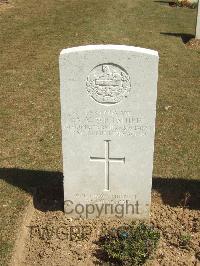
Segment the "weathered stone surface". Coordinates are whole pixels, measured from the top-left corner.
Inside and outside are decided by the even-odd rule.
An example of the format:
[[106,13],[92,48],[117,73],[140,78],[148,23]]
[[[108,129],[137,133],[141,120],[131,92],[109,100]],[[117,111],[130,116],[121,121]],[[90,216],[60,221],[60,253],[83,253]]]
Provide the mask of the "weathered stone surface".
[[156,51],[129,46],[109,45],[96,45],[63,49],[60,55],[61,110],[62,118],[62,143],[63,155],[65,212],[71,217],[84,217],[89,218],[105,216],[110,216],[140,218],[149,218],[152,176],[156,106],[156,102],[158,71],[158,55]]

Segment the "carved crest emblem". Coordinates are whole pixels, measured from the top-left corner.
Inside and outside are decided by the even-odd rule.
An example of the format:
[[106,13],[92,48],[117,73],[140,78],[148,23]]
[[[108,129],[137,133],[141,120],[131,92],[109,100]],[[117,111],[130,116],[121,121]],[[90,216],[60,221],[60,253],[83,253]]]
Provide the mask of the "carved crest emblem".
[[119,66],[114,64],[103,64],[96,66],[90,73],[87,78],[86,83],[86,87],[87,91],[92,98],[97,102],[103,104],[114,104],[120,102],[123,98],[127,97],[130,91],[131,87],[130,78],[127,72]]

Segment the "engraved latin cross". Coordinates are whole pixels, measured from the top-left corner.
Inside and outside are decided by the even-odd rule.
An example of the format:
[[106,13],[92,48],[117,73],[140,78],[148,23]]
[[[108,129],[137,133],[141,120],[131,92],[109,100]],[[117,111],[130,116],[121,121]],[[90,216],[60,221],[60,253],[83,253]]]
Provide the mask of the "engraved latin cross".
[[105,157],[91,157],[90,155],[90,161],[103,162],[105,163],[105,191],[109,191],[110,187],[109,176],[109,168],[110,162],[118,162],[125,163],[125,157],[121,158],[110,158],[110,145],[109,145],[111,140],[105,140]]

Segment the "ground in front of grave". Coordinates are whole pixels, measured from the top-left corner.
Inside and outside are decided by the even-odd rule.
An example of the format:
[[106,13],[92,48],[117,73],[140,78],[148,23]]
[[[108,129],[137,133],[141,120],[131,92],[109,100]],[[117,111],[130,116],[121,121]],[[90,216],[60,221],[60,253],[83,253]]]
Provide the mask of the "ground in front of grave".
[[[25,245],[25,251],[20,265],[57,265],[61,266],[68,265],[98,265],[104,263],[105,256],[101,251],[98,245],[99,238],[107,229],[116,228],[124,224],[124,219],[113,219],[76,220],[67,218],[60,209],[62,205],[61,198],[54,197],[59,190],[54,186],[51,190],[43,189],[39,190],[35,197],[35,204],[36,208],[30,223]],[[152,259],[148,260],[146,265],[200,265],[200,214],[198,190],[199,183],[187,184],[183,184],[188,188],[190,192],[184,192],[184,185],[181,190],[175,183],[172,190],[173,183],[167,184],[168,181],[164,184],[162,180],[158,179],[154,181],[154,189],[152,193],[152,202],[150,223],[161,232],[161,238],[156,251]],[[84,237],[79,237],[82,233]],[[48,206],[52,207],[51,211]]]

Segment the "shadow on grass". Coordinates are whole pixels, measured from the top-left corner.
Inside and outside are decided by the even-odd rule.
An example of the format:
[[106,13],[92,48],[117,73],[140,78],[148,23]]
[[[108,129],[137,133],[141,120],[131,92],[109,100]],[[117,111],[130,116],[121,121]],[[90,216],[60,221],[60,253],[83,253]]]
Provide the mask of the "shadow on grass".
[[60,172],[55,172],[35,170],[17,169],[2,168],[0,171],[0,179],[4,180],[8,183],[21,189],[25,191],[33,196],[33,203],[35,208],[45,212],[46,211],[50,211],[63,210],[63,204],[64,200],[63,195],[63,174]]
[[153,2],[158,3],[161,5],[174,8],[180,8],[180,5],[179,7],[176,1],[163,1],[157,0]]
[[185,44],[191,40],[191,39],[195,37],[194,35],[190,34],[182,33],[178,33],[164,32],[160,32],[161,35],[163,35],[175,37],[181,38],[183,43]]
[[[50,211],[63,210],[64,201],[63,194],[63,174],[60,172],[56,172],[33,170],[1,168],[0,171],[0,179],[2,179],[8,183],[21,189],[32,195],[33,199],[34,207],[42,211]],[[186,194],[188,195],[187,205],[186,207],[192,209],[200,209],[200,180],[193,180],[178,178],[169,178],[153,177],[152,189],[159,193],[164,203],[173,207],[182,205],[185,198]]]
[[153,2],[157,3],[169,5],[169,3],[176,3],[173,1],[166,1],[156,0]]
[[158,3],[164,3],[168,4],[170,1],[166,1],[156,0],[153,2]]
[[160,193],[162,199],[164,204],[169,205],[173,207],[179,206],[183,206],[186,199],[187,197],[186,207],[190,209],[194,209],[199,210],[200,208],[200,180],[189,179],[175,178],[168,178],[154,177],[153,180],[152,189]]

